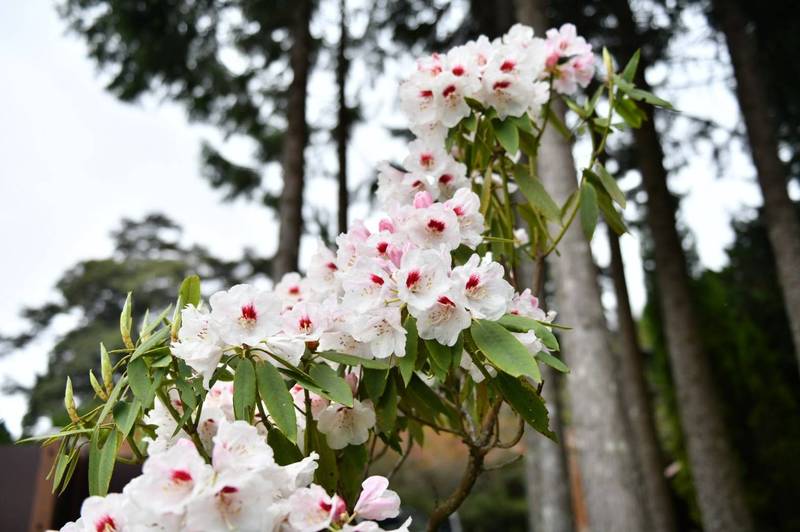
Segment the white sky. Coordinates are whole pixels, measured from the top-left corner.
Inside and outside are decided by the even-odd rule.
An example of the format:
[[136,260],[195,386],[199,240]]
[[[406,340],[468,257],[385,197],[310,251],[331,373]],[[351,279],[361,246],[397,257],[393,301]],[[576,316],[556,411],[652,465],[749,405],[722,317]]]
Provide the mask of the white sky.
[[[92,63],[85,56],[85,48],[75,37],[66,35],[50,1],[31,0],[23,2],[0,2],[0,140],[0,295],[0,333],[16,332],[24,325],[17,315],[23,306],[39,304],[52,297],[54,284],[66,269],[82,259],[106,257],[112,248],[109,233],[123,217],[139,217],[150,212],[165,212],[183,226],[186,242],[200,242],[220,257],[235,258],[246,245],[266,254],[275,249],[275,226],[267,210],[244,202],[220,203],[220,195],[199,178],[199,149],[201,138],[217,138],[211,129],[188,124],[182,109],[168,103],[123,104],[105,91]],[[728,221],[745,207],[761,203],[748,158],[740,155],[729,166],[737,170],[718,180],[712,173],[707,154],[700,154],[671,181],[672,190],[686,195],[680,213],[695,235],[700,258],[705,266],[718,269],[725,262],[724,248],[733,237]],[[349,160],[357,180],[363,180],[377,160],[401,157],[400,147],[375,123],[356,130]],[[736,126],[738,113],[733,97],[717,83],[687,90],[673,104],[691,114],[711,117],[729,127]],[[31,383],[36,372],[42,371],[49,346],[46,341],[0,360],[0,384],[9,376],[24,384]],[[626,235],[622,241],[634,310],[641,311],[644,301],[639,244],[636,236]],[[17,433],[25,402],[19,397],[0,397],[0,414]],[[316,205],[326,205],[336,185],[320,182],[307,199]],[[680,44],[702,55],[710,49],[698,42],[698,32],[688,32]],[[385,112],[394,102],[379,99],[386,86],[371,90],[374,108]],[[708,62],[675,77],[705,78]],[[327,105],[323,94],[310,112],[323,122]],[[601,240],[594,247],[601,264],[608,260]],[[365,208],[356,206],[350,213],[366,214]],[[623,186],[636,183],[636,176],[623,180]],[[328,87],[332,84],[316,83],[311,86]]]

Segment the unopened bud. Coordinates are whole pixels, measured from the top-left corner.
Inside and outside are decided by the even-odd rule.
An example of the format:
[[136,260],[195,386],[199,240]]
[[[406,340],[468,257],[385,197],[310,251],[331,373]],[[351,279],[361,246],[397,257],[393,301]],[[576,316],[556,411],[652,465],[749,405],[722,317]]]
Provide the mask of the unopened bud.
[[70,418],[72,422],[76,423],[79,422],[80,418],[77,412],[76,406],[74,400],[72,383],[69,377],[67,379],[64,400],[65,407]]
[[97,396],[101,399],[105,401],[108,397],[105,391],[96,378],[92,370],[89,370],[89,377],[90,383]]

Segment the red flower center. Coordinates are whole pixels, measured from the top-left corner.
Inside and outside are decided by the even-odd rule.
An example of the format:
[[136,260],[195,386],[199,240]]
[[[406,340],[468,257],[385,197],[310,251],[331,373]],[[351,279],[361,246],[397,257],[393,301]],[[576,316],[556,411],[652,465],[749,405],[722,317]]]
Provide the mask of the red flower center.
[[459,65],[454,67],[453,67],[452,71],[453,75],[458,76],[459,76],[463,75],[465,71],[463,67]]
[[112,532],[116,531],[116,524],[114,520],[110,515],[106,514],[97,521],[95,526],[96,532]]
[[176,483],[192,482],[192,478],[191,474],[185,470],[176,469],[172,471],[171,476],[171,480]]
[[300,292],[300,287],[296,285],[294,285],[288,289],[288,293],[292,295],[298,295]]
[[453,209],[454,213],[458,216],[460,217],[461,216],[464,214],[463,210],[461,206],[454,206]]
[[371,281],[375,284],[379,285],[383,285],[384,283],[384,279],[378,275],[375,274],[371,274]]
[[500,69],[501,71],[506,73],[511,72],[515,67],[515,63],[510,60],[506,60],[501,64]]
[[306,331],[307,332],[311,330],[313,325],[311,320],[306,314],[299,319],[298,325],[300,330],[302,331]]
[[420,279],[420,274],[418,270],[413,270],[407,274],[406,283],[407,288],[412,288]]
[[376,247],[377,250],[379,254],[385,254],[389,244],[388,242],[379,242]]
[[456,92],[456,88],[455,85],[448,85],[442,92],[442,96],[446,98],[448,97],[455,92]]
[[231,486],[224,486],[220,491],[220,493],[225,494],[229,494],[236,493],[239,491],[237,487]]
[[337,271],[338,269],[335,263],[331,262],[330,262],[326,264],[327,268],[331,271]]
[[430,154],[429,153],[425,153],[420,155],[420,163],[422,167],[428,168],[433,165],[434,161],[434,157]]
[[506,80],[501,80],[503,81],[498,81],[494,83],[493,88],[493,90],[504,89],[508,88],[510,86],[511,82]]
[[423,98],[428,99],[433,97],[433,91],[429,90],[421,90],[419,94],[420,97]]
[[446,296],[440,296],[437,301],[440,305],[451,306],[455,306],[454,302]]
[[325,501],[319,501],[319,506],[322,510],[329,513],[332,507],[332,504]]
[[446,227],[445,223],[439,220],[434,219],[430,219],[428,222],[427,227],[432,231],[440,233],[444,231]]
[[439,177],[439,181],[440,183],[445,185],[449,183],[454,179],[452,175],[448,174],[444,174]]
[[468,279],[465,285],[466,290],[471,290],[477,287],[480,283],[480,279],[478,275],[476,274],[472,274]]
[[253,321],[257,320],[257,312],[253,304],[251,303],[241,307],[241,316],[244,320]]

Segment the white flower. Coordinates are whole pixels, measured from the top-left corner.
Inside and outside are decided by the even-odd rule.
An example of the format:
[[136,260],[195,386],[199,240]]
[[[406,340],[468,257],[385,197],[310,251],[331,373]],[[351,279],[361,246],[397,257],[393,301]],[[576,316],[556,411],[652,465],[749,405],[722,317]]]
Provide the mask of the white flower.
[[404,254],[401,262],[401,266],[395,275],[399,298],[408,305],[423,309],[431,306],[441,294],[448,291],[451,283],[448,276],[450,268],[450,254],[432,249],[412,249]]
[[344,448],[348,445],[361,445],[369,439],[369,431],[375,424],[376,420],[374,408],[370,400],[362,401],[354,399],[352,408],[337,404],[331,404],[320,414],[318,424],[319,431],[326,435],[326,439],[329,447],[336,450]]
[[504,272],[503,266],[486,257],[481,258],[477,254],[473,254],[466,264],[453,269],[451,277],[453,281],[457,299],[463,303],[469,310],[473,318],[480,319],[497,320],[505,314],[510,300],[514,293],[512,286],[503,278]]
[[[320,413],[329,406],[330,402],[329,400],[313,392],[308,392],[311,412],[313,420],[318,420]],[[306,407],[305,402],[305,398],[306,390],[298,384],[295,384],[290,391],[295,405],[299,409],[304,412]],[[304,424],[305,418],[301,416],[298,417]]]
[[449,163],[444,167],[438,175],[434,175],[435,180],[439,190],[439,196],[442,201],[453,197],[457,190],[465,187],[469,187],[469,181],[466,175],[466,167],[464,164],[451,159]]
[[272,293],[260,290],[250,285],[237,285],[226,291],[220,291],[211,296],[210,303],[212,308],[211,317],[223,341],[229,344],[236,345],[246,344],[251,345],[257,344],[269,336],[273,335],[280,330],[279,314],[281,309],[280,303]]
[[[342,304],[350,310],[360,313],[384,304],[393,290],[394,283],[389,274],[376,260],[366,257],[361,257],[352,268],[342,275],[342,287],[344,294]],[[388,252],[388,241],[383,251]]]
[[408,147],[409,153],[403,163],[404,167],[412,173],[427,175],[435,175],[440,173],[447,165],[451,160],[451,156],[446,152],[443,143],[426,142],[423,140],[418,139],[411,142]]
[[220,361],[223,351],[219,337],[211,325],[209,313],[199,309],[192,305],[188,305],[181,312],[181,327],[178,334],[178,341],[171,344],[171,351],[173,355],[184,360],[188,366],[203,377],[204,386],[208,387],[209,382]]
[[152,455],[144,462],[142,475],[131,481],[126,487],[124,493],[139,505],[160,513],[181,514],[190,500],[209,486],[213,475],[213,470],[199,455],[193,443],[187,439],[181,439],[172,447],[163,453]]
[[311,290],[317,294],[324,296],[335,294],[337,289],[336,273],[338,272],[338,267],[336,263],[336,255],[321,242],[318,242],[317,252],[310,258],[307,275],[307,282]]
[[528,233],[526,229],[521,227],[513,230],[513,234],[514,238],[514,246],[521,247],[527,245],[530,241]]
[[81,519],[70,528],[68,524],[61,530],[68,530],[92,532],[124,532],[130,520],[125,509],[125,500],[121,494],[109,494],[104,497],[93,496],[86,499],[81,506]]
[[399,357],[405,356],[405,338],[406,332],[401,323],[401,312],[399,306],[373,308],[367,315],[354,314],[348,323],[350,333],[355,340],[368,344],[370,352],[375,358],[386,358],[394,354]]
[[346,514],[347,510],[343,500],[337,496],[330,497],[321,486],[313,484],[309,487],[297,490],[289,499],[288,504],[289,510],[287,518],[288,523],[294,531],[303,532],[317,531],[327,529],[331,524],[341,520],[342,513]]
[[425,175],[404,172],[387,163],[383,163],[379,168],[377,198],[383,208],[388,209],[393,206],[399,205],[410,204],[414,196],[417,192],[426,191],[438,192]]
[[290,309],[285,312],[282,317],[284,331],[290,336],[302,337],[305,340],[318,340],[322,332],[326,330],[329,325],[327,317],[321,305],[317,303],[299,302]]
[[475,91],[474,85],[471,84],[472,79],[454,75],[453,73],[448,71],[438,76],[436,80],[436,97],[439,108],[439,119],[443,125],[449,128],[457,125],[460,121],[471,113],[471,109],[464,98],[472,96]]
[[281,302],[283,308],[290,307],[296,303],[306,298],[308,289],[306,281],[296,272],[285,273],[275,288],[274,292]]
[[482,241],[482,234],[485,228],[483,215],[480,212],[480,198],[467,186],[456,191],[452,198],[445,202],[445,206],[454,212],[458,220],[461,240],[463,244],[473,249],[479,245]]
[[231,422],[223,422],[213,440],[214,444],[212,459],[214,469],[219,475],[232,471],[256,471],[268,468],[274,465],[272,448],[268,446],[264,438],[255,427],[242,420]]
[[401,109],[412,124],[424,124],[438,121],[439,115],[439,110],[435,94],[436,88],[436,81],[435,77],[425,72],[417,72],[407,80],[401,83],[399,91]]
[[443,345],[452,346],[457,342],[460,332],[471,324],[470,314],[463,306],[446,295],[441,295],[432,306],[422,309],[411,306],[409,308],[410,312],[417,320],[417,326],[420,339],[433,339]]
[[540,321],[544,321],[547,317],[544,311],[539,307],[538,300],[532,293],[530,289],[525,289],[521,294],[514,294],[508,309],[508,313],[514,315],[518,315],[531,318]]
[[[305,352],[306,345],[304,337],[292,337],[284,335],[275,335],[264,340],[264,348],[269,352],[279,357],[292,366],[297,366]],[[274,364],[274,359],[256,350],[253,354],[266,361]]]
[[457,215],[442,203],[434,203],[428,207],[414,209],[405,227],[412,242],[419,247],[433,249],[441,247],[449,251],[456,248],[461,242],[460,226]]
[[336,351],[342,353],[365,358],[372,358],[369,345],[368,343],[360,342],[354,338],[350,333],[343,331],[330,331],[322,334],[319,341],[318,351],[322,352],[327,351]]
[[213,484],[199,496],[188,502],[184,526],[180,529],[194,532],[235,530],[248,531],[274,530],[282,519],[284,511],[283,505],[273,500],[274,491],[268,481],[261,475],[251,472],[239,475],[216,476]]
[[360,518],[380,521],[389,518],[393,518],[399,516],[400,506],[400,499],[396,492],[388,489],[389,483],[388,479],[381,476],[370,476],[362,482],[362,491],[354,507],[354,513]]

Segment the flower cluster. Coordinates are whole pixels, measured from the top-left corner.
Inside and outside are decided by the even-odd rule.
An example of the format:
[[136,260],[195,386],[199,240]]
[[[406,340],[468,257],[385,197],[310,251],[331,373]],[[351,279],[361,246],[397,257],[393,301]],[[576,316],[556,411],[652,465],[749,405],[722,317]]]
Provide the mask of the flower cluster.
[[542,106],[549,98],[549,78],[553,79],[553,89],[562,94],[573,94],[579,87],[586,87],[594,75],[594,59],[591,46],[581,37],[577,36],[575,27],[570,24],[548,31],[545,39],[537,38],[530,27],[516,24],[504,37],[491,41],[484,36],[452,49],[444,55],[435,54],[418,62],[418,70],[401,85],[401,105],[411,124],[413,132],[421,138],[434,137],[442,138],[449,128],[453,127],[470,114],[470,99],[495,110],[499,118],[517,117],[529,112],[534,118],[539,115]]
[[[591,48],[570,24],[547,32],[546,39],[534,37],[532,29],[517,24],[503,37],[491,42],[485,37],[420,61],[416,72],[401,85],[401,104],[418,138],[411,143],[402,167],[384,164],[379,171],[377,196],[384,215],[372,226],[359,221],[337,237],[335,251],[321,245],[311,258],[306,277],[290,272],[271,288],[242,284],[213,294],[205,306],[198,293],[162,337],[175,360],[163,354],[167,346],[136,352],[128,336],[131,362],[146,355],[166,357],[170,379],[153,380],[159,398],[141,420],[148,456],[142,473],[120,493],[86,499],[81,519],[64,527],[65,531],[182,530],[312,531],[381,532],[378,521],[398,517],[400,500],[382,476],[365,479],[360,496],[352,505],[313,482],[319,454],[365,444],[373,431],[397,445],[400,431],[380,424],[373,401],[382,406],[385,395],[371,391],[364,367],[384,369],[383,383],[437,387],[445,380],[425,369],[425,359],[407,358],[407,346],[448,357],[442,367],[476,383],[503,373],[537,379],[536,357],[558,347],[549,327],[555,315],[543,312],[529,289],[517,294],[507,280],[505,268],[487,250],[485,215],[491,221],[492,186],[480,198],[472,189],[481,182],[446,147],[447,132],[480,107],[496,122],[526,114],[535,123],[552,90],[567,95],[588,84],[595,70]],[[279,466],[267,441],[268,428],[281,431],[307,458],[290,465]],[[520,248],[530,241],[524,229],[513,229],[511,211],[503,244]],[[531,362],[508,369],[508,350]],[[507,192],[513,184],[505,176],[493,176]],[[340,393],[319,386],[313,371]],[[393,417],[408,415],[394,403]],[[425,344],[406,338],[412,329]],[[196,374],[188,384],[187,378],[186,365]],[[494,345],[503,354],[491,357]],[[523,386],[519,393],[536,394]]]
[[[299,462],[286,466],[275,464],[272,450],[255,427],[243,421],[230,422],[222,420],[211,442],[211,464],[206,463],[190,440],[179,437],[169,449],[151,453],[144,465],[142,474],[127,484],[121,494],[113,493],[103,497],[93,496],[84,501],[80,519],[63,527],[62,532],[188,531],[222,530],[304,532],[334,529],[346,532],[381,532],[378,521],[399,516],[400,500],[396,493],[388,489],[388,480],[376,475],[363,481],[361,495],[350,510],[339,495],[329,496],[321,486],[310,484],[317,465],[315,453]],[[408,531],[409,519],[397,532]]]

